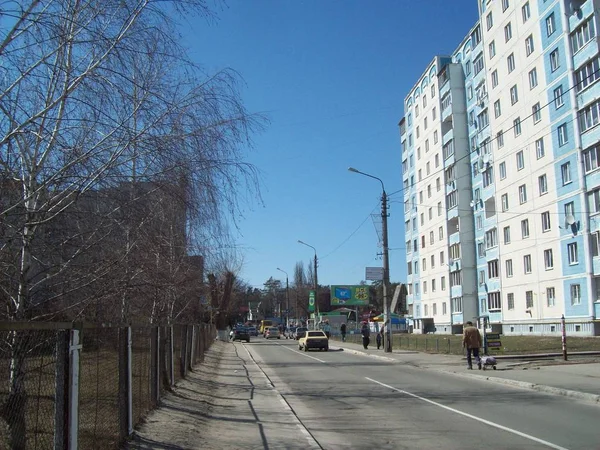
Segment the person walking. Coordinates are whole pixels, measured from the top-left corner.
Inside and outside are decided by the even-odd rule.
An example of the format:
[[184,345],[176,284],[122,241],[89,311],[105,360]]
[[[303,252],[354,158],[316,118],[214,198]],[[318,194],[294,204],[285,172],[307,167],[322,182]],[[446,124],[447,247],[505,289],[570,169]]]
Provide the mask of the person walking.
[[344,323],[342,323],[340,327],[340,331],[342,339],[342,342],[345,342],[346,334],[346,324]]
[[467,359],[468,369],[471,370],[473,369],[472,362],[472,355],[474,356],[479,369],[482,368],[479,354],[479,350],[482,345],[482,341],[481,336],[478,329],[474,327],[472,321],[467,321],[463,331],[463,341],[462,339],[463,346],[466,350],[467,354]]
[[364,349],[368,349],[368,346],[370,342],[370,330],[368,324],[364,322],[361,328],[361,332],[363,345]]
[[382,344],[383,336],[383,326],[379,331],[376,336],[377,349],[380,349]]

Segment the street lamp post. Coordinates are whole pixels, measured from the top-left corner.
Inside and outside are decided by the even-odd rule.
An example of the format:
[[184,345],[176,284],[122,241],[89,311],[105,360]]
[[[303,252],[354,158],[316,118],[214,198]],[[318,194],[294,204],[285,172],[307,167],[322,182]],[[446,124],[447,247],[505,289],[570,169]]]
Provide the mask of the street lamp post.
[[311,248],[314,250],[314,281],[315,303],[315,320],[313,326],[314,329],[318,328],[316,322],[319,316],[318,291],[317,293],[318,287],[317,264],[318,261],[316,248],[298,239],[298,243],[302,244]]
[[360,171],[350,166],[348,170],[377,180],[381,183],[382,189],[382,195],[381,199],[382,205],[381,209],[382,223],[382,236],[383,258],[383,289],[384,311],[384,323],[386,327],[386,330],[384,338],[384,352],[392,352],[392,339],[391,324],[392,326],[389,298],[389,259],[388,236],[387,219],[388,215],[387,210],[387,196],[383,181],[377,177]]
[[289,288],[288,273],[285,271],[279,268],[276,269],[286,274],[286,327],[289,328],[289,310],[290,306],[289,301]]

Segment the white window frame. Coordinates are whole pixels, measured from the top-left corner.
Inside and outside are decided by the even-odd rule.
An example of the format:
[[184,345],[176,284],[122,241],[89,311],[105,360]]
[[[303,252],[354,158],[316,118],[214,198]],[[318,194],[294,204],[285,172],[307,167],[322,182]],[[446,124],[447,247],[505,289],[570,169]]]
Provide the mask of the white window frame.
[[530,237],[529,224],[528,219],[525,219],[521,221],[521,225],[522,239],[526,239]]
[[509,210],[508,198],[508,194],[506,193],[501,196],[501,204],[502,212],[505,212]]
[[568,264],[571,265],[575,265],[579,264],[578,255],[578,247],[577,242],[567,243],[567,248]]
[[527,56],[531,55],[531,53],[533,53],[535,49],[534,41],[533,39],[533,35],[529,35],[526,39],[525,41],[526,53]]
[[527,1],[522,7],[522,18],[524,24],[528,19],[529,19],[531,15],[529,1]]
[[505,42],[508,42],[512,37],[512,29],[511,22],[508,22],[506,26],[504,28]]
[[559,109],[560,108],[564,105],[562,85],[554,89],[553,92],[554,103],[555,109]]
[[550,213],[549,211],[545,211],[541,213],[542,228],[542,232],[547,232],[551,230],[551,218]]
[[550,307],[554,307],[556,304],[556,299],[555,288],[553,287],[547,287],[546,290],[546,296],[547,306]]
[[491,74],[491,78],[492,88],[494,88],[498,86],[498,82],[499,83],[497,70],[494,70]]
[[570,291],[571,305],[573,306],[582,304],[581,303],[581,285],[579,284],[571,284],[570,287]]
[[500,179],[503,180],[506,178],[506,164],[504,161],[499,164],[499,171]]
[[518,186],[519,198],[520,204],[528,203],[527,202],[527,191],[526,186],[525,184]]
[[572,183],[571,170],[571,166],[570,161],[567,161],[567,162],[561,165],[561,169],[562,185],[564,186],[568,184]]
[[541,196],[547,194],[548,192],[548,186],[547,175],[543,174],[538,177],[539,196],[540,195]]
[[547,35],[548,37],[552,35],[556,30],[554,17],[554,13],[552,13],[545,19],[546,25],[546,29]]
[[521,151],[517,152],[516,157],[517,170],[519,171],[524,169],[525,165],[524,158],[524,154],[523,150],[519,150]]
[[506,226],[503,228],[503,232],[504,244],[507,245],[511,243],[510,228],[510,226]]
[[507,259],[505,262],[505,267],[507,279],[513,277],[513,268],[512,259]]
[[524,267],[523,265],[524,274],[531,274],[532,272],[532,261],[531,254],[528,254],[523,256],[523,261]]
[[537,69],[534,67],[529,73],[528,75],[529,79],[530,90],[534,89],[538,84],[537,75]]
[[553,250],[551,249],[547,249],[545,250],[544,251],[544,260],[545,270],[551,270],[554,268],[553,259]]
[[508,73],[510,73],[515,70],[516,66],[515,67],[515,62],[514,53],[511,53],[507,58],[507,65]]
[[516,104],[519,100],[518,92],[518,88],[516,84],[510,88],[511,105],[512,105]]
[[563,146],[567,144],[568,142],[568,138],[567,125],[568,124],[564,123],[557,127],[558,141],[559,146]]
[[535,141],[536,151],[536,155],[537,159],[542,159],[545,155],[544,141],[542,136],[542,138],[540,138]]

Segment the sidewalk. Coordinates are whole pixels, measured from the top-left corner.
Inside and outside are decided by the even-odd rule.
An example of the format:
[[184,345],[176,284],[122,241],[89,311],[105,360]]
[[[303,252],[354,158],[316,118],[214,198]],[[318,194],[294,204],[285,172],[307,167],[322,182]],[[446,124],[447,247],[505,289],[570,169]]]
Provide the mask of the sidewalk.
[[539,356],[534,355],[510,356],[510,358],[498,358],[497,370],[467,370],[465,358],[455,355],[435,354],[399,349],[393,349],[392,353],[386,353],[372,345],[366,350],[359,344],[331,340],[330,348],[339,348],[356,354],[410,365],[422,368],[456,375],[501,383],[558,395],[562,395],[577,399],[600,404],[600,356],[594,355],[570,355],[568,361],[563,361],[561,357],[553,357],[541,360]]

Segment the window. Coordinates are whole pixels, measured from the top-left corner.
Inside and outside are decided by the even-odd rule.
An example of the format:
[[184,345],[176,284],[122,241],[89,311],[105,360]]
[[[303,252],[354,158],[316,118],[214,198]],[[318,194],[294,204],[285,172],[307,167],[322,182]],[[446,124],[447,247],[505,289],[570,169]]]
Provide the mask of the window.
[[556,71],[560,66],[559,56],[559,52],[558,48],[556,49],[550,53],[550,67],[552,72]]
[[539,102],[534,105],[533,104],[532,111],[533,123],[535,124],[541,121],[541,107]]
[[450,287],[461,285],[462,281],[462,273],[459,269],[459,271],[455,271],[450,273]]
[[438,216],[441,216],[443,208],[442,207],[442,203],[440,202],[438,202]]
[[480,258],[484,257],[485,254],[484,245],[483,243],[478,243],[477,248],[478,253],[478,257]]
[[497,142],[498,148],[502,148],[504,145],[503,131],[501,129],[496,135]]
[[502,8],[503,12],[507,10],[509,6],[509,0],[502,0]]
[[550,216],[550,212],[548,211],[544,211],[546,212],[541,213],[542,227],[542,231],[545,232],[549,231],[551,228]]
[[469,61],[467,61],[465,65],[465,71],[466,75],[470,75],[471,73],[471,62]]
[[562,182],[563,186],[572,182],[571,176],[570,163],[571,162],[565,162],[567,163],[561,165],[561,170]]
[[499,166],[500,178],[502,180],[506,178],[506,164],[505,162],[501,162]]
[[569,202],[565,204],[564,207],[565,216],[572,215],[574,215],[574,202]]
[[425,236],[423,236],[425,235],[421,236],[421,248],[425,248]]
[[494,70],[491,75],[491,78],[492,88],[495,88],[498,84],[498,75],[497,70]]
[[521,221],[521,225],[522,237],[524,239],[529,238],[529,226],[528,219],[525,219]]
[[515,68],[515,64],[514,53],[512,53],[507,57],[507,61],[508,73],[511,73]]
[[483,53],[481,53],[474,59],[473,64],[474,75],[476,75],[484,69]]
[[434,244],[434,232],[432,231],[430,231],[430,244]]
[[481,32],[479,26],[477,26],[477,27],[473,32],[471,36],[472,46],[475,47],[481,40]]
[[436,168],[439,167],[440,162],[439,153],[435,155],[434,159],[434,163]]
[[531,35],[527,37],[525,41],[526,53],[527,56],[531,55],[531,54],[534,50],[534,43],[533,36]]
[[521,124],[520,117],[517,117],[513,122],[514,136],[517,137],[521,134]]
[[497,246],[498,245],[497,232],[496,228],[493,228],[485,233],[485,239],[486,249],[489,249]]
[[526,291],[526,308],[529,308],[527,309],[533,308],[533,291]]
[[483,173],[483,185],[484,187],[488,187],[489,185],[493,184],[494,179],[493,178],[493,169],[494,168],[490,167],[484,172]]
[[513,105],[518,102],[518,90],[517,85],[515,85],[510,89],[511,103]]
[[507,259],[505,263],[506,272],[506,276],[509,277],[513,277],[513,268],[512,259]]
[[553,287],[548,287],[550,288],[546,288],[546,292],[547,304],[548,307],[552,307],[555,306],[556,300],[555,292],[555,288]]
[[432,85],[431,88],[431,97],[434,98],[436,94],[436,92],[435,85]]
[[500,100],[496,100],[494,103],[494,110],[495,118],[498,118],[501,114],[501,107]]
[[522,149],[521,151],[517,152],[516,157],[517,170],[522,170],[524,167],[524,154]]
[[504,27],[505,41],[506,42],[508,42],[512,37],[512,31],[511,24],[510,22]]
[[546,19],[546,26],[547,36],[549,36],[553,34],[555,30],[555,24],[554,13],[551,13]]
[[589,214],[595,214],[600,213],[600,188],[597,188],[587,194],[588,206]]
[[[415,105],[415,117],[418,117],[419,115],[419,105]],[[418,138],[418,134],[417,132],[417,136]],[[414,100],[417,101],[419,100]]]
[[595,37],[594,17],[592,17],[581,25],[571,36],[571,40],[573,49],[573,53],[578,52],[588,42]]
[[519,194],[519,198],[520,204],[523,204],[527,202],[527,196],[526,185],[524,184],[518,187]]
[[[447,304],[446,302],[442,302],[442,314],[445,315],[447,314]],[[442,290],[444,290],[443,288]]]
[[478,230],[482,229],[483,227],[483,219],[481,215],[478,215],[476,218],[476,226]]
[[489,123],[488,110],[486,109],[479,114],[478,115],[478,120],[479,130],[483,129],[489,125]]
[[532,89],[536,87],[538,83],[537,78],[537,72],[536,67],[529,72],[529,81],[530,89]]
[[600,101],[595,101],[578,112],[578,117],[580,128],[582,133],[594,127],[599,124],[600,118]]
[[558,109],[563,106],[564,102],[563,101],[563,92],[562,85],[553,90],[554,101],[554,105],[556,109]]
[[532,270],[532,268],[531,255],[524,255],[523,259],[524,265],[524,273],[527,274],[531,274]]
[[596,82],[600,77],[600,61],[599,57],[595,57],[585,65],[575,72],[575,86],[576,92],[580,92],[586,88],[590,85]]
[[489,58],[491,59],[495,56],[496,52],[495,47],[495,41],[492,40],[488,46],[489,52]]
[[504,212],[508,211],[509,207],[508,198],[508,194],[503,194],[501,197],[501,202],[502,212]]
[[[427,153],[429,150],[429,141],[430,140],[426,139],[425,144],[425,152]],[[435,108],[433,108],[433,112],[435,113]]]
[[537,159],[539,159],[545,156],[544,143],[543,138],[542,138],[535,140],[536,153]]
[[462,311],[462,297],[455,297],[451,299],[451,312],[454,313],[461,313]]
[[432,109],[432,120],[435,120],[436,118],[436,109],[434,106]]
[[507,296],[507,309],[510,310],[514,310],[514,293],[508,293]]
[[568,141],[567,127],[566,123],[561,124],[557,129],[559,146],[562,146],[569,142]]
[[428,127],[428,121],[426,116],[424,119],[424,129],[426,130]]
[[416,138],[418,139],[420,136],[420,129],[418,125],[416,128]]
[[538,180],[539,194],[540,196],[548,193],[548,189],[547,178],[546,174],[544,174],[540,176],[539,175]]
[[580,284],[572,284],[570,287],[571,305],[580,305],[581,303],[581,291]]
[[572,242],[574,243],[568,243],[567,245],[568,261],[569,265],[574,265],[578,264],[578,249],[577,242]]
[[529,2],[526,2],[522,7],[522,18],[524,24],[528,19],[529,19],[531,15]]
[[510,226],[507,226],[503,228],[504,245],[505,244],[510,244],[511,240],[510,231]]
[[445,259],[444,257],[444,253],[445,252],[441,251],[439,257],[440,255],[440,264],[444,264]]
[[546,249],[548,250],[544,250],[544,257],[545,269],[548,270],[553,269],[553,253],[552,249]]
[[435,268],[435,255],[431,255],[431,260],[430,264],[432,269]]
[[[596,231],[590,234],[590,244],[593,258],[594,257],[600,256],[600,231]],[[597,278],[595,279],[597,296],[596,302],[600,300],[600,279]]]
[[436,131],[438,130],[434,131],[434,143],[435,145],[438,141],[438,131]]
[[499,274],[498,259],[491,261],[488,262],[488,278],[492,279],[493,278],[499,278]]
[[423,98],[423,107],[425,108],[427,105],[427,98],[425,93],[424,91]]
[[491,311],[496,310],[496,311],[501,309],[501,297],[500,292],[494,292],[488,294],[487,306],[489,311]]
[[422,271],[426,271],[427,270],[427,266],[426,262],[427,264],[426,258],[423,258],[422,261]]
[[444,236],[443,227],[440,226],[439,229],[439,239],[442,240]]

